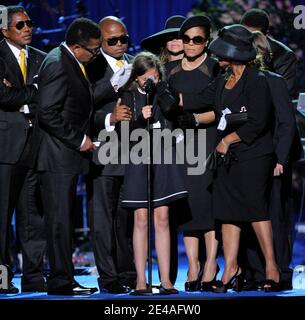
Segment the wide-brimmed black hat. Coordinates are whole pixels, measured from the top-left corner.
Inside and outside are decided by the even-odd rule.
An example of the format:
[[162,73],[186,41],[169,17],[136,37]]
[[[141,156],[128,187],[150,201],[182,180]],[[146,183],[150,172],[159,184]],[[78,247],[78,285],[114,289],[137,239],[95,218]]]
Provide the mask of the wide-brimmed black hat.
[[255,59],[256,55],[256,51],[253,45],[253,37],[252,33],[243,26],[238,24],[233,25],[224,27],[218,33],[218,37],[210,43],[209,48],[210,51],[215,54],[218,58],[230,61],[242,62],[245,63]]
[[179,33],[180,27],[185,20],[186,19],[184,16],[176,15],[167,19],[163,30],[146,38],[141,41],[141,46],[142,50],[146,50],[156,54],[159,54],[161,48],[166,46],[166,42],[167,42],[173,39],[178,39],[179,37]]
[[209,17],[208,16],[200,15],[195,15],[197,16],[192,16],[185,20],[181,26],[179,34],[180,37],[182,37],[185,32],[191,28],[196,27],[204,27],[211,28],[211,21]]

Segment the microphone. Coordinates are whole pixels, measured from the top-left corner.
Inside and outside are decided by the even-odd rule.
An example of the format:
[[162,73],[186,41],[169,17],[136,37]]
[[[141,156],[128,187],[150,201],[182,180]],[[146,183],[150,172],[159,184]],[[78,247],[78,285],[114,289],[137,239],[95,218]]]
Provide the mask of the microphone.
[[156,87],[154,82],[155,78],[153,76],[149,76],[145,81],[143,87],[144,91],[147,93],[153,93],[155,91],[155,87]]

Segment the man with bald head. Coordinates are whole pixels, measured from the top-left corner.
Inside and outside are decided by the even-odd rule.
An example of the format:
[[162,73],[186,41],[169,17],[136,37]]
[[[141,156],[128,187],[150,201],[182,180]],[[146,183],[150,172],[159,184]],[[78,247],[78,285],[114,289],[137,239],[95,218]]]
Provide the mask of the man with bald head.
[[[131,217],[126,210],[121,208],[120,201],[124,177],[124,165],[114,164],[101,165],[97,158],[98,150],[96,150],[91,168],[91,172],[88,182],[89,220],[96,265],[100,276],[98,280],[100,291],[117,294],[122,293],[128,293],[135,284],[136,276],[131,242],[132,226],[129,221]],[[108,16],[102,19],[99,24],[102,36],[101,49],[102,54],[86,68],[90,81],[95,83],[95,91],[94,95],[95,101],[94,130],[95,137],[103,129],[110,131],[114,130],[121,121],[131,119],[131,110],[117,102],[118,98],[117,90],[125,84],[129,77],[131,70],[129,62],[133,58],[126,53],[129,38],[126,27],[117,17]]]

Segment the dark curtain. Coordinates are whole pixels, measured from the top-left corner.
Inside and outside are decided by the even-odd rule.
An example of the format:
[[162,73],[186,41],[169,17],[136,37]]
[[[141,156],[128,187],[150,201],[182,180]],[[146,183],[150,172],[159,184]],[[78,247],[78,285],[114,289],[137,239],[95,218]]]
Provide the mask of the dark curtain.
[[[36,32],[32,44],[46,50],[58,45],[64,38],[64,30],[76,14],[85,15],[97,22],[103,17],[109,15],[114,15],[122,18],[127,27],[133,45],[137,51],[141,40],[146,37],[163,29],[166,19],[171,16],[176,14],[185,15],[191,10],[193,4],[197,2],[196,0],[85,0],[81,1],[77,0],[32,0],[20,1],[0,0],[0,4],[5,5],[24,5],[31,18],[35,22]],[[66,17],[66,19],[60,18],[61,17]]]
[[122,18],[127,27],[132,40],[135,45],[138,45],[142,39],[163,29],[166,19],[171,16],[176,14],[185,15],[191,10],[193,4],[197,2],[196,0],[104,0],[100,1],[96,0],[88,0],[86,1],[90,16],[94,21],[99,21],[101,17],[108,15],[115,15]]

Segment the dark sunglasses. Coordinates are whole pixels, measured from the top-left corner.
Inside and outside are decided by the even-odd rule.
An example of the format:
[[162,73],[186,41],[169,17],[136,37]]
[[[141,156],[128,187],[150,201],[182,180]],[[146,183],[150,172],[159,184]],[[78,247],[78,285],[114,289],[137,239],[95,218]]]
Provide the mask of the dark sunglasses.
[[115,46],[118,42],[119,40],[121,44],[125,44],[128,43],[129,39],[129,36],[127,35],[123,35],[119,37],[113,37],[106,40],[108,45],[111,46]]
[[205,44],[203,43],[207,40],[201,36],[196,36],[192,38],[191,38],[187,35],[183,35],[182,38],[183,43],[185,44],[189,44],[191,40],[192,42],[193,40],[193,44],[196,45],[200,45]]
[[175,40],[181,40],[178,35],[170,35],[166,37],[166,42],[172,41]]
[[12,27],[16,27],[17,30],[22,30],[25,26],[26,25],[28,26],[26,27],[32,28],[33,26],[33,21],[31,20],[27,20],[23,21],[18,21],[15,26],[10,26]]
[[93,49],[87,47],[79,44],[80,47],[84,49],[90,53],[95,57],[99,55],[101,53],[100,48],[101,47],[97,47]]

